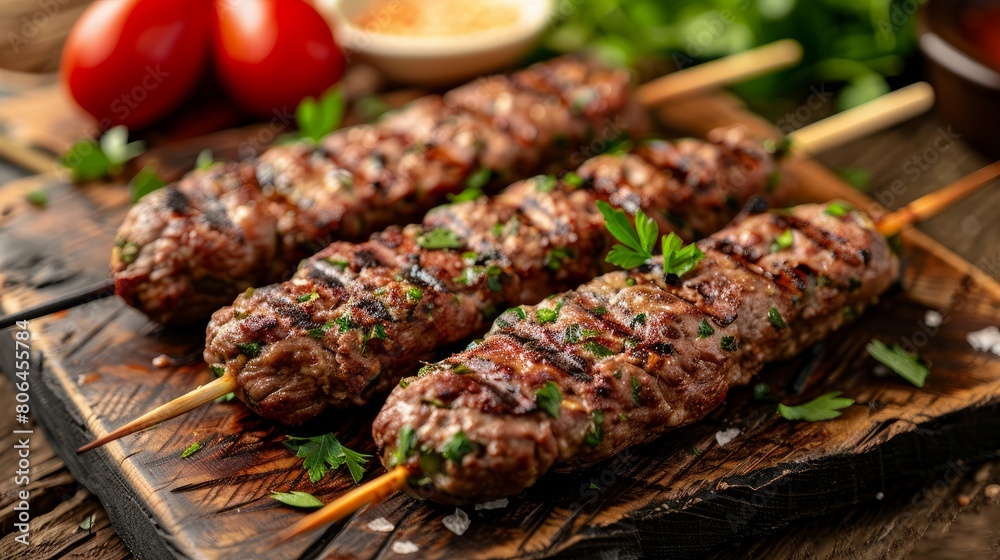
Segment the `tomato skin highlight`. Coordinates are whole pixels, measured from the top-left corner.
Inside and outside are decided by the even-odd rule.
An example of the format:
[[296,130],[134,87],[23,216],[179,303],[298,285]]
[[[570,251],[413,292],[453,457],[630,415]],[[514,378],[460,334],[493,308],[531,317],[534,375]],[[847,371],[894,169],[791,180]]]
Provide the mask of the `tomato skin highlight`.
[[308,96],[317,97],[340,80],[344,71],[345,59],[326,20],[305,0],[245,0],[235,3],[224,0],[216,0],[213,30],[213,58],[219,79],[229,96],[245,110],[258,117],[293,114],[300,100]]
[[182,103],[193,89],[207,64],[211,23],[211,9],[204,0],[100,0],[91,5],[77,21],[67,39],[61,62],[61,76],[64,85],[79,106],[98,120],[101,130],[122,124],[134,129],[143,127],[161,119]]

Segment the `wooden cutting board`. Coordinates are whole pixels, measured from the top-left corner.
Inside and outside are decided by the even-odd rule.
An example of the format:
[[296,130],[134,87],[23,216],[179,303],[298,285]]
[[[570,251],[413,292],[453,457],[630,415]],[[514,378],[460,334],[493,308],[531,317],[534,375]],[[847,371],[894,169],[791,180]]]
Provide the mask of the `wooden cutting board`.
[[[452,534],[441,521],[456,510],[398,495],[343,522],[271,550],[264,548],[271,536],[303,515],[268,498],[271,491],[303,490],[329,501],[354,486],[346,472],[336,472],[317,484],[310,483],[295,455],[281,444],[284,435],[335,432],[348,447],[371,452],[370,421],[378,409],[374,405],[292,431],[252,417],[239,403],[216,404],[79,457],[71,451],[86,441],[212,378],[200,360],[203,329],[166,330],[113,298],[32,322],[32,410],[75,475],[100,497],[122,537],[140,558],[314,558],[395,557],[394,545],[409,540],[420,549],[409,557],[497,558],[558,556],[568,558],[697,557],[738,537],[768,533],[789,522],[899,491],[932,471],[966,469],[967,462],[997,455],[1000,446],[1000,357],[972,351],[965,334],[999,322],[1000,285],[917,231],[904,235],[906,268],[903,282],[855,324],[794,360],[768,368],[761,376],[785,402],[799,402],[836,389],[859,401],[836,421],[793,424],[775,417],[773,405],[755,401],[749,388],[732,391],[724,405],[703,421],[579,473],[553,474],[497,510],[462,507],[472,521],[465,535]],[[3,311],[13,311],[103,278],[113,235],[130,202],[121,184],[70,185],[51,176],[14,182],[0,189],[0,266],[6,283],[0,297]],[[672,105],[662,116],[672,128],[699,135],[716,126],[739,122],[764,135],[776,131],[721,94]],[[879,377],[863,348],[874,335],[886,341],[911,341],[935,366],[927,387],[919,390],[894,376]],[[786,199],[797,202],[845,198],[866,209],[879,209],[812,160],[797,159],[786,162]],[[23,194],[38,187],[50,192],[51,204],[45,211],[29,206]],[[382,516],[396,527],[390,534],[373,531],[367,524]],[[0,342],[3,366],[13,363],[10,332]],[[941,327],[927,327],[924,316],[932,308],[945,318]],[[164,353],[179,364],[157,370],[150,361]],[[202,451],[182,460],[180,453],[197,440]],[[725,446],[718,443],[719,432],[739,430]],[[373,463],[367,479],[383,472]]]

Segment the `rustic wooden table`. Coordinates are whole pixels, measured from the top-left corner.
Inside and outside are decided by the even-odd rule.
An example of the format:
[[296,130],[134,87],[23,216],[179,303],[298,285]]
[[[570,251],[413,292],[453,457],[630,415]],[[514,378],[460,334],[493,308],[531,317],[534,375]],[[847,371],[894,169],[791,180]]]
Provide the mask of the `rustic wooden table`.
[[[928,480],[913,480],[912,491],[872,502],[826,517],[788,527],[766,537],[739,543],[719,553],[718,558],[757,557],[804,558],[1000,558],[1000,459],[970,466],[957,459],[950,469]],[[0,419],[0,493],[0,558],[131,558],[131,554],[113,530],[101,505],[86,489],[79,485],[38,433],[32,441],[32,528],[30,548],[13,541],[17,499],[12,475],[17,469],[13,414],[1,414]],[[821,159],[834,168],[863,168],[871,174],[870,192],[888,207],[895,208],[990,162],[951,135],[947,126],[934,116],[927,116],[825,155]],[[1000,191],[995,183],[988,191],[975,195],[920,228],[995,278],[1000,277],[1000,221],[994,218],[1000,206]],[[10,384],[0,376],[0,410],[12,411],[15,405]],[[0,184],[22,175],[17,169],[0,163]]]

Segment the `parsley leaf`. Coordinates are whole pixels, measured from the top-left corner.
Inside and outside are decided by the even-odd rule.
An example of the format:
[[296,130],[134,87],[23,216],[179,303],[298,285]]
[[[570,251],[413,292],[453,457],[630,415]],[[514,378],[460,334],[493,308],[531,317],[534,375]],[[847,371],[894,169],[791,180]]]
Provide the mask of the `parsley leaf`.
[[252,341],[250,342],[240,343],[235,346],[240,350],[241,353],[249,358],[256,358],[260,354],[261,348],[261,343],[256,341]]
[[[408,424],[401,427],[398,437],[398,445],[392,455],[390,465],[394,467],[405,463],[406,461],[416,448],[416,431]],[[424,374],[424,368],[421,368],[420,375]],[[433,367],[429,363],[427,367]]]
[[137,202],[145,196],[165,186],[166,182],[162,180],[151,166],[147,166],[138,172],[136,176],[130,181],[128,186],[133,202]]
[[723,336],[720,342],[721,349],[729,351],[735,350],[737,347],[737,342],[735,336]]
[[536,187],[536,191],[544,193],[548,193],[554,190],[557,185],[557,178],[553,175],[540,175],[535,177]]
[[878,340],[873,340],[865,347],[869,354],[878,361],[917,387],[923,387],[930,372],[928,366],[924,363],[919,355],[907,352],[895,343],[890,347]]
[[833,419],[841,415],[840,409],[853,405],[855,401],[851,398],[839,397],[843,392],[835,391],[823,395],[801,405],[791,406],[779,403],[777,409],[778,414],[786,419],[795,421],[800,420],[811,422]]
[[181,453],[181,458],[187,458],[193,455],[202,449],[202,445],[199,441],[195,441]]
[[609,348],[603,345],[593,341],[588,341],[583,344],[584,348],[593,353],[599,358],[605,358],[611,356],[615,354],[615,352]]
[[770,252],[773,253],[792,247],[794,241],[794,237],[791,229],[787,229],[773,241],[770,248]]
[[538,407],[544,410],[553,418],[558,418],[560,411],[560,405],[563,399],[563,395],[558,387],[554,382],[550,380],[545,383],[543,387],[536,392],[536,403]]
[[436,228],[430,231],[426,231],[416,239],[416,243],[421,247],[427,249],[455,249],[463,247],[463,243],[455,232],[445,228]]
[[442,456],[447,459],[457,464],[461,464],[462,458],[467,454],[475,450],[475,446],[467,437],[463,432],[459,431],[447,442],[442,450]]
[[478,190],[481,194],[483,188],[487,186],[491,178],[493,173],[491,169],[483,167],[473,173],[466,179],[465,186],[467,190],[470,189]]
[[304,508],[318,508],[324,506],[324,503],[311,494],[300,491],[293,491],[286,493],[272,491],[270,497],[273,499],[290,506]]
[[48,206],[49,200],[48,194],[43,189],[35,189],[25,194],[25,199],[32,204],[40,208],[44,208]]
[[205,170],[212,166],[214,162],[213,157],[213,153],[211,149],[204,149],[199,152],[196,159],[195,168],[197,170]]
[[585,438],[586,443],[591,446],[597,446],[602,442],[603,438],[602,426],[604,418],[603,410],[594,410],[593,415],[593,424],[592,431],[587,434]]
[[298,457],[304,458],[303,466],[308,472],[311,482],[315,483],[322,479],[330,470],[336,470],[345,463],[354,481],[358,483],[365,473],[365,464],[371,456],[353,451],[343,446],[332,433],[319,436],[307,437],[300,437],[290,436],[286,438],[287,445],[297,452]]
[[146,149],[143,142],[128,142],[128,129],[123,126],[117,126],[106,131],[99,141],[88,139],[76,142],[62,158],[61,163],[70,170],[75,181],[86,181],[100,179],[120,173],[124,164],[138,156]]
[[694,268],[706,255],[694,243],[684,246],[682,240],[673,231],[662,239],[663,261],[663,266],[665,275],[675,275],[678,277],[682,276]]
[[771,306],[768,312],[768,316],[769,320],[774,327],[779,330],[783,329],[787,327],[786,323],[780,314],[779,310],[775,306]]
[[652,257],[652,250],[656,243],[658,232],[658,227],[655,221],[648,217],[641,209],[636,213],[634,226],[629,221],[624,211],[614,209],[607,203],[603,201],[597,201],[597,206],[605,220],[607,229],[621,244],[616,244],[608,255],[606,261],[622,268],[634,268],[643,264]]
[[840,201],[834,201],[829,204],[823,213],[830,216],[837,217],[845,217],[850,211],[854,210],[853,206],[848,203]]
[[698,338],[706,338],[714,334],[716,332],[706,319],[702,319],[699,325],[698,330]]
[[299,129],[300,137],[317,143],[324,137],[338,128],[344,113],[345,104],[343,90],[339,87],[333,87],[322,94],[318,100],[312,97],[307,97],[301,101],[296,110],[296,122]]

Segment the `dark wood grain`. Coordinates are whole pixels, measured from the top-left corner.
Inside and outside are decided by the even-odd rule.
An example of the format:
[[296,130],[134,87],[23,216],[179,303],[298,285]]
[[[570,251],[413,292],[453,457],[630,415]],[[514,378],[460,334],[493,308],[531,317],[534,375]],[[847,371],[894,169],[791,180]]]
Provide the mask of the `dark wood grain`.
[[[398,496],[324,532],[295,541],[272,557],[370,557],[390,554],[391,543],[403,539],[419,544],[422,556],[495,557],[599,557],[614,548],[624,555],[696,555],[738,537],[769,532],[795,519],[827,513],[853,503],[871,502],[879,491],[894,498],[957,458],[982,459],[1000,449],[1000,362],[970,352],[964,333],[995,322],[1000,308],[1000,290],[990,279],[922,235],[908,234],[907,273],[902,288],[885,297],[881,307],[823,345],[810,360],[817,364],[800,395],[793,390],[807,361],[805,357],[768,369],[763,378],[788,400],[805,399],[834,387],[861,401],[837,421],[818,424],[786,423],[775,418],[770,406],[754,402],[748,388],[732,392],[726,404],[705,421],[581,473],[554,475],[497,511],[467,510],[474,523],[461,538],[444,530],[440,519],[454,511]],[[101,496],[130,547],[143,558],[186,556],[201,558],[259,557],[266,538],[301,515],[267,499],[270,490],[301,489],[329,500],[353,485],[344,472],[312,486],[280,439],[286,431],[251,417],[237,404],[211,406],[81,458],[65,452],[150,407],[211,378],[198,361],[202,332],[169,332],[152,325],[116,300],[105,300],[32,324],[36,350],[45,354],[43,381],[38,387],[39,414],[75,475]],[[14,309],[103,275],[110,239],[127,202],[119,185],[95,185],[79,188],[52,181],[41,186],[52,191],[53,205],[44,212],[26,206],[22,193],[40,185],[38,179],[7,185],[0,194],[0,207],[9,206],[0,242],[7,285],[0,297],[4,309]],[[942,310],[950,319],[921,350],[936,366],[929,387],[918,391],[895,378],[877,378],[862,346],[874,335],[890,340],[914,335],[927,308]],[[811,161],[789,162],[789,200],[851,198],[860,203],[859,195]],[[305,431],[337,431],[349,445],[368,450],[370,409],[334,417]],[[729,99],[707,99],[675,110],[713,125],[747,117]],[[148,364],[160,353],[195,362],[158,370]],[[393,534],[372,533],[366,523],[382,515],[398,526]],[[727,427],[739,427],[742,434],[724,448],[715,444],[715,432]],[[178,456],[193,441],[203,442],[204,450],[185,460]],[[65,223],[79,224],[70,240],[63,233]],[[687,126],[679,115],[667,115],[678,129]]]

